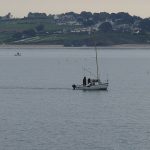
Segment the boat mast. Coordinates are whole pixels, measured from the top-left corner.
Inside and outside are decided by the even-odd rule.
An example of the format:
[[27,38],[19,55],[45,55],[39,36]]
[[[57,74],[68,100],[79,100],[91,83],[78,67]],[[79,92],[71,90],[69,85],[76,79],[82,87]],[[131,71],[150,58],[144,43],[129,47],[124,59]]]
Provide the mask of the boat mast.
[[99,71],[98,60],[97,49],[96,42],[95,33],[94,29],[93,31],[91,26],[90,32],[91,38],[92,36],[92,32],[93,34],[93,39],[92,37],[93,41],[96,55],[96,66],[97,80],[99,80],[100,82]]
[[96,55],[96,64],[97,76],[98,81],[100,79],[99,76],[99,71],[98,60],[97,51],[96,42],[94,42],[95,51]]

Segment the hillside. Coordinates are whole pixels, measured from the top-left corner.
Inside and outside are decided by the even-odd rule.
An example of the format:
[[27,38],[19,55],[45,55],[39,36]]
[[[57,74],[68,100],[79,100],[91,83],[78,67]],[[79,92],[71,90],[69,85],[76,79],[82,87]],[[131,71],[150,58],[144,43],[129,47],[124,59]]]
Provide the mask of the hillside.
[[46,44],[53,45],[76,46],[93,46],[95,42],[100,46],[104,46],[120,44],[150,44],[150,18],[141,18],[137,16],[132,16],[127,13],[122,12],[118,13],[112,13],[110,14],[105,12],[97,13],[93,13],[84,11],[79,14],[73,12],[69,12],[64,14],[54,15],[47,15],[44,13],[29,13],[27,17],[21,18],[13,18],[10,12],[8,15],[0,17],[0,44]]

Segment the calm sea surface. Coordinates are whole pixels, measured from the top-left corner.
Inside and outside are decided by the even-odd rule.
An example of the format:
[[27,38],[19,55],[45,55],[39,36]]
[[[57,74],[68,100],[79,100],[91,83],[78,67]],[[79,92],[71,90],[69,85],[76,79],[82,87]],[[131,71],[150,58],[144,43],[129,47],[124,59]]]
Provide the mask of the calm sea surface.
[[95,63],[95,52],[91,49],[22,49],[18,51],[22,53],[21,57],[13,55],[19,50],[13,49],[0,49],[0,149],[3,150],[150,150],[150,51],[143,49],[119,49],[115,50],[107,49],[103,49],[98,52],[101,78],[104,80],[108,78],[110,83],[108,91],[73,91],[71,87],[72,83],[81,83],[84,75],[88,76],[94,76],[96,68]]

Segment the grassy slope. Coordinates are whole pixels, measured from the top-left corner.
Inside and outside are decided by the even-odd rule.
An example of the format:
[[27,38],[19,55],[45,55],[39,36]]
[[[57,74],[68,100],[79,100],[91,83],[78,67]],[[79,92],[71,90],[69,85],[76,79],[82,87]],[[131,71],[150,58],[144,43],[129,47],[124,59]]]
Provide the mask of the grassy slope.
[[[65,29],[69,29],[74,28],[74,26],[58,25],[53,24],[50,19],[36,19],[32,20],[20,19],[13,19],[15,20],[5,21],[0,21],[0,43],[8,43],[8,42],[12,44],[59,44],[63,44],[67,46],[76,45],[74,46],[87,45],[93,45],[93,41],[91,37],[86,33],[78,33],[52,34],[50,33],[57,31]],[[105,45],[124,44],[131,44],[142,43],[146,43],[146,41],[150,41],[150,35],[136,35],[129,33],[120,33],[114,32],[108,33],[100,32],[95,35],[95,40],[98,45]],[[45,28],[44,28],[46,32],[49,32],[49,34],[44,34],[46,35],[41,34],[34,36],[36,37],[31,37],[23,40],[17,39],[19,40],[13,39],[12,35],[16,32],[21,32],[25,30],[34,29],[38,24],[43,24]]]

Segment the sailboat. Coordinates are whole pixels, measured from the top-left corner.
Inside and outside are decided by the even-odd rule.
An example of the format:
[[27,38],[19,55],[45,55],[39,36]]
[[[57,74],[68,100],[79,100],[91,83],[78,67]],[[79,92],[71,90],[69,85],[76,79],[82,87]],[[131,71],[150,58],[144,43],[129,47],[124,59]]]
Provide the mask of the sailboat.
[[100,79],[99,74],[98,57],[97,55],[97,51],[96,42],[95,44],[95,50],[96,58],[95,56],[96,64],[96,73],[97,75],[95,79],[90,79],[89,77],[88,82],[89,83],[85,83],[88,81],[86,81],[86,77],[83,78],[83,84],[78,84],[80,85],[76,84],[73,84],[72,86],[73,90],[107,90],[108,88],[108,84],[109,86],[108,79],[107,81],[103,81],[103,83]]
[[21,53],[20,52],[16,52],[18,53],[14,54],[14,56],[21,56]]

